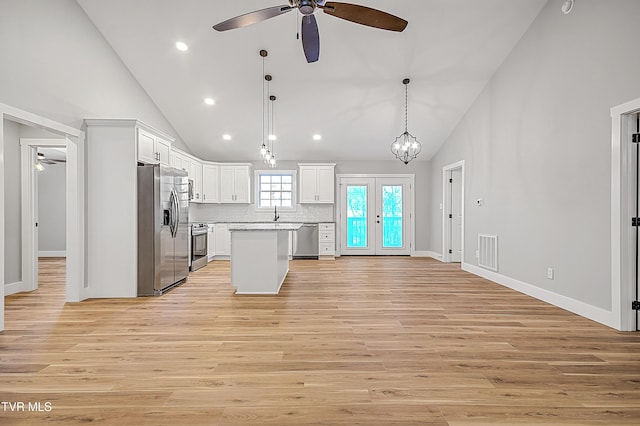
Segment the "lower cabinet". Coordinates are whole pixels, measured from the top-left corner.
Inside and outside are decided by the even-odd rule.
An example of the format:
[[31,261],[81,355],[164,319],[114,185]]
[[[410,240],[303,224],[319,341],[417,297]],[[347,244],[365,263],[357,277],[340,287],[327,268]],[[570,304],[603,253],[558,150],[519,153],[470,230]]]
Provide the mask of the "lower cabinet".
[[335,223],[319,223],[319,233],[318,237],[319,245],[319,259],[335,259]]
[[213,224],[209,224],[208,227],[207,243],[207,247],[208,261],[212,260],[216,253],[215,246],[215,225]]
[[214,233],[215,237],[215,256],[230,256],[230,233],[228,229],[228,224],[224,223],[215,223],[215,229]]

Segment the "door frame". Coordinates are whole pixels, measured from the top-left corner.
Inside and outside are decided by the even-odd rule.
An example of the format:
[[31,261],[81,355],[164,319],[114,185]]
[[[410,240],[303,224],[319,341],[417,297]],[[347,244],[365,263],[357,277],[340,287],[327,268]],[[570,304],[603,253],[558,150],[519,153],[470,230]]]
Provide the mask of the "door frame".
[[442,261],[446,263],[452,262],[449,251],[451,248],[451,242],[449,237],[450,233],[450,222],[447,217],[450,213],[450,197],[448,189],[448,175],[452,170],[461,169],[461,213],[462,217],[461,236],[461,263],[465,263],[465,175],[465,159],[460,161],[447,165],[442,168],[442,189],[443,193],[442,222]]
[[336,257],[340,257],[342,248],[341,214],[342,203],[341,194],[342,178],[410,178],[409,211],[409,219],[408,223],[410,227],[409,232],[409,255],[414,257],[416,252],[415,245],[415,174],[336,174],[336,188],[334,192],[338,194],[335,198],[336,200],[334,210],[334,215],[336,223]]
[[603,315],[602,322],[620,331],[635,331],[635,312],[631,308],[631,304],[635,297],[635,231],[631,225],[631,219],[635,214],[635,150],[633,145],[630,141],[631,134],[635,132],[636,116],[640,111],[640,98],[611,108],[612,129],[611,150],[611,306],[610,315]]
[[[66,147],[71,142],[67,139],[41,138],[20,138],[21,174],[21,207],[22,255],[22,283],[20,291],[35,291],[38,287],[38,228],[24,225],[39,223],[38,210],[38,196],[37,173],[35,169],[36,159],[36,151],[38,147]],[[68,209],[68,200],[65,201]],[[68,161],[64,167],[67,168]],[[75,175],[70,177],[74,179]]]
[[[85,135],[83,131],[8,105],[0,103],[0,175],[4,175],[4,119],[29,126],[39,128],[64,137],[67,150],[67,172],[66,187],[67,197],[66,214],[67,228],[66,232],[67,246],[66,277],[66,301],[71,302],[79,301],[87,298],[89,290],[86,286],[85,273],[85,165]],[[4,274],[5,266],[4,261],[5,253],[4,244],[0,244],[0,276],[3,294],[0,300],[0,331],[4,330],[4,297],[5,285]],[[4,186],[0,184],[0,239],[4,242],[5,234],[5,224]],[[28,223],[29,218],[23,208],[22,215],[22,223]],[[25,244],[23,240],[23,251]],[[27,242],[29,237],[27,232]],[[24,232],[22,238],[25,238]]]

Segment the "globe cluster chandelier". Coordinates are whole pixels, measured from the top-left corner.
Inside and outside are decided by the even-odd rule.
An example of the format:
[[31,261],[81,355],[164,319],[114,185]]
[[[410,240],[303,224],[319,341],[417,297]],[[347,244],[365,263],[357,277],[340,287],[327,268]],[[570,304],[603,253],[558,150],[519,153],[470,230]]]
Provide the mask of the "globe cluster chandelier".
[[416,158],[421,151],[422,147],[419,141],[413,135],[408,132],[408,85],[410,82],[410,78],[406,78],[402,81],[405,86],[405,129],[403,133],[399,135],[391,145],[391,151],[395,156],[398,159],[406,165],[411,161]]

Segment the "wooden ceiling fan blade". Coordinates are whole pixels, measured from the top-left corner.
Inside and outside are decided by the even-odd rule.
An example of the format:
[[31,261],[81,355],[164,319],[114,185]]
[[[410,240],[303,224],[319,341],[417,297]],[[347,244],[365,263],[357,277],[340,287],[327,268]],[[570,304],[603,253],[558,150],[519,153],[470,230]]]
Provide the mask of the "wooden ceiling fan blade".
[[322,8],[324,12],[333,16],[356,23],[363,25],[390,31],[402,32],[406,27],[408,23],[406,20],[379,10],[355,4],[336,2],[326,2]]
[[259,10],[235,17],[214,25],[212,28],[218,31],[226,31],[251,25],[280,15],[290,11],[294,8],[288,5],[282,5]]
[[303,16],[302,21],[302,43],[304,52],[308,63],[316,62],[319,58],[319,52],[320,46],[319,33],[315,16],[311,15]]

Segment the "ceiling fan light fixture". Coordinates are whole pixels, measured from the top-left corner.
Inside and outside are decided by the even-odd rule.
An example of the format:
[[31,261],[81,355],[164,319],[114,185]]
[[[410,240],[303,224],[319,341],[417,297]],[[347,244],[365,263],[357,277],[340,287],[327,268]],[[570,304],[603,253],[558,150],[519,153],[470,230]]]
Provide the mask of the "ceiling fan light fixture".
[[408,131],[408,85],[410,82],[410,78],[405,78],[402,82],[405,86],[405,131],[399,136],[395,140],[391,145],[391,151],[395,156],[398,159],[406,165],[411,161],[416,158],[421,151],[422,147],[419,141],[412,135]]

